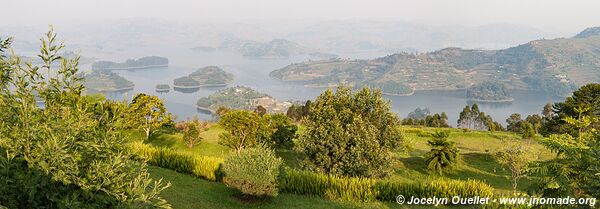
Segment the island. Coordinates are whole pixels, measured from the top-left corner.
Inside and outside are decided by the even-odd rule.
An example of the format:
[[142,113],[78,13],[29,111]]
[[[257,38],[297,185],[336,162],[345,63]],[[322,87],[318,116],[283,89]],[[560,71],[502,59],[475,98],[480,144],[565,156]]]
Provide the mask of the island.
[[262,93],[248,87],[240,86],[233,87],[227,88],[218,91],[211,95],[199,99],[196,105],[199,110],[207,111],[215,114],[217,110],[221,106],[232,109],[238,109],[253,110],[259,105],[264,107],[269,113],[285,113],[292,104],[291,102],[282,102],[275,99],[269,95]]
[[168,59],[163,57],[155,56],[149,56],[136,59],[129,59],[122,63],[118,63],[110,61],[97,61],[92,64],[92,70],[131,70],[142,69],[155,68],[168,67]]
[[192,73],[187,76],[182,77],[174,79],[174,88],[179,89],[194,89],[202,87],[214,87],[225,86],[233,81],[233,74],[226,72],[220,68],[216,66],[208,66],[199,69]]
[[466,95],[467,99],[471,101],[480,102],[511,102],[514,100],[511,96],[510,92],[504,84],[498,82],[488,81],[489,82],[484,82],[473,85],[467,88]]
[[[600,63],[598,59],[600,55],[600,27],[586,29],[574,37],[564,38],[534,40],[520,45],[498,50],[466,49],[451,47],[425,53],[416,53],[402,52],[372,59],[343,59],[313,60],[292,64],[271,72],[269,76],[284,81],[298,83],[308,86],[333,86],[342,83],[356,86],[377,84],[385,86],[384,90],[388,93],[401,92],[409,92],[407,86],[414,91],[429,91],[464,90],[483,81],[495,81],[503,83],[511,90],[519,90],[540,91],[548,95],[560,97],[565,97],[578,87],[590,83],[597,83],[600,79]],[[491,100],[505,100],[509,97],[489,95]],[[400,85],[392,88],[384,82],[393,81]],[[488,100],[484,97],[479,99]]]
[[[227,50],[239,53],[243,56],[248,57],[266,59],[283,59],[296,56],[307,56],[322,59],[333,58],[338,56],[334,54],[320,52],[316,50],[305,47],[297,43],[284,39],[273,39],[269,42],[260,42],[248,40],[234,39],[228,39],[221,44],[218,48],[220,50]],[[195,47],[199,49],[205,49],[202,47]]]
[[134,89],[134,83],[115,73],[110,71],[93,71],[84,76],[85,81],[84,85],[87,93],[96,93],[115,92],[128,91]]
[[166,93],[170,91],[170,86],[167,84],[158,84],[157,86],[156,84],[155,90],[156,88],[156,92],[161,93]]

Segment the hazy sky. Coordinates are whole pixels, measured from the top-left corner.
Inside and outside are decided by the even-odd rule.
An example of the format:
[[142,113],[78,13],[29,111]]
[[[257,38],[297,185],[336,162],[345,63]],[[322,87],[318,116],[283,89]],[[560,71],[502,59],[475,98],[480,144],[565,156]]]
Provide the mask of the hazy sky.
[[14,23],[18,24],[27,23],[45,24],[62,22],[145,17],[154,17],[179,20],[216,19],[228,18],[235,19],[374,19],[400,20],[436,24],[451,23],[469,25],[478,25],[494,23],[512,23],[528,25],[540,28],[568,30],[578,30],[592,26],[600,26],[600,0],[432,0],[289,0],[216,0],[212,1],[200,0],[100,0],[96,1],[84,0],[0,0],[3,9],[0,24],[4,25]]

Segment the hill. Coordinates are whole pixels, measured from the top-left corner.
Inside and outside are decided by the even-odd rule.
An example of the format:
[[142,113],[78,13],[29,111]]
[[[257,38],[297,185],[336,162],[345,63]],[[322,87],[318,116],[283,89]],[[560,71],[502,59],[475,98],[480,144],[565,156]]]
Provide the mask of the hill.
[[235,51],[240,53],[244,56],[258,58],[287,58],[293,56],[298,56],[307,55],[312,57],[327,58],[336,57],[336,55],[324,53],[319,52],[302,46],[294,42],[284,39],[273,39],[267,43],[246,40],[234,39],[230,39],[225,41],[220,45],[219,49],[224,50],[230,50]]
[[122,63],[118,63],[109,61],[97,61],[92,64],[92,70],[123,70],[140,69],[160,67],[168,67],[168,59],[163,57],[155,56],[147,56],[149,57],[144,57],[137,59],[129,59]]
[[541,90],[559,96],[563,96],[569,93],[576,87],[592,82],[600,82],[600,36],[594,34],[595,29],[588,29],[576,37],[547,40],[538,40],[517,46],[501,50],[478,50],[455,48],[447,48],[433,52],[417,54],[411,53],[398,53],[370,60],[333,59],[292,64],[281,69],[270,72],[272,77],[285,81],[293,81],[315,86],[322,86],[336,84],[342,82],[358,85],[382,85],[389,81],[409,87],[413,90],[443,90],[464,89],[472,85],[489,80],[495,80],[508,86],[512,89],[527,90]]
[[233,81],[233,74],[226,72],[220,68],[216,66],[208,66],[199,69],[187,76],[182,77],[174,79],[174,84],[175,88],[196,88],[204,86],[225,86]]
[[284,113],[291,104],[292,103],[278,101],[269,95],[262,93],[248,87],[241,86],[237,86],[220,90],[207,97],[200,98],[197,102],[197,108],[203,110],[209,111],[213,113],[221,106],[233,109],[244,109],[251,110],[260,105],[267,109],[268,112]]
[[84,84],[88,93],[99,93],[106,92],[123,91],[130,90],[134,88],[134,83],[115,73],[108,71],[92,71],[92,72],[84,76],[85,80]]

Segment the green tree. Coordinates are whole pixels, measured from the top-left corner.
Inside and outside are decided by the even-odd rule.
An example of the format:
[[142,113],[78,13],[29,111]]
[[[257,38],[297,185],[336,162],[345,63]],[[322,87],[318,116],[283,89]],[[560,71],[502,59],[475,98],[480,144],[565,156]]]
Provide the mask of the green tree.
[[513,113],[515,114],[511,114],[506,120],[507,126],[507,131],[509,131],[517,133],[521,133],[523,132],[522,130],[523,124],[522,126],[523,121],[520,114],[516,113]]
[[243,110],[231,110],[221,116],[219,124],[225,129],[226,133],[221,134],[219,143],[234,149],[239,152],[245,148],[252,147],[256,145],[260,138],[264,133],[264,122],[260,116],[256,113]]
[[521,142],[505,142],[505,145],[495,154],[495,158],[498,162],[500,164],[507,168],[511,171],[511,182],[513,190],[513,194],[517,192],[518,182],[521,178],[526,177],[528,166],[535,158],[531,151],[531,149]]
[[402,136],[399,128],[400,122],[396,115],[390,111],[389,101],[384,101],[380,90],[372,90],[366,87],[355,93],[348,87],[340,86],[335,92],[329,89],[322,93],[310,106],[310,113],[306,121],[306,129],[298,141],[298,150],[305,154],[306,158],[305,163],[308,167],[325,173],[349,176],[384,176],[391,166],[391,152],[400,148],[402,144]]
[[179,122],[174,126],[183,133],[183,137],[182,137],[187,147],[190,148],[199,143],[201,139],[200,135],[203,131],[209,127],[209,124],[200,120],[196,118],[193,119],[188,121]]
[[532,139],[536,134],[534,127],[531,123],[525,121],[521,123],[521,135],[523,139]]
[[428,145],[432,148],[425,156],[426,158],[427,168],[434,173],[441,175],[445,172],[457,166],[459,159],[459,150],[455,147],[455,143],[448,140],[449,133],[444,131],[437,131],[432,134],[432,139],[428,140]]
[[262,119],[265,120],[265,125],[266,135],[262,138],[263,142],[269,145],[274,148],[288,148],[288,149],[293,147],[293,141],[297,136],[296,131],[297,133],[298,127],[294,124],[293,124],[290,118],[285,115],[281,114],[268,114],[264,115]]
[[237,152],[235,152],[228,156],[223,164],[223,170],[225,174],[224,183],[240,191],[245,195],[258,196],[275,196],[278,194],[277,187],[277,180],[283,160],[275,156],[274,151],[267,147],[257,146],[258,147],[247,148]]
[[155,96],[148,95],[141,93],[135,96],[129,106],[130,111],[127,114],[129,123],[133,128],[137,129],[141,129],[145,134],[147,140],[153,132],[159,128],[167,124],[172,123],[171,115],[167,112],[165,108],[162,100]]
[[[51,29],[42,40],[42,45],[39,56],[43,66],[35,66],[31,63],[23,63],[14,53],[9,60],[4,56],[0,56],[0,67],[3,73],[0,82],[0,203],[10,208],[139,208],[170,207],[158,194],[166,187],[159,181],[153,181],[149,176],[146,165],[142,162],[135,161],[124,145],[121,122],[124,109],[112,105],[116,103],[82,96],[83,81],[78,72],[78,58],[67,59],[58,55],[64,45],[56,42],[56,34]],[[45,104],[41,109],[36,103],[36,98]],[[56,62],[60,62],[59,67],[54,67]]]

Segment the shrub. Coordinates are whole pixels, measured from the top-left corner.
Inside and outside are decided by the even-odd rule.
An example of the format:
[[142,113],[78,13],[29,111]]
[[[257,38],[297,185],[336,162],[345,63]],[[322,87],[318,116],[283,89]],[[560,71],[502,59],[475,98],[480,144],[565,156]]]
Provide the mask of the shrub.
[[280,167],[282,163],[282,159],[278,158],[272,150],[260,146],[258,147],[243,149],[227,157],[223,165],[223,171],[225,172],[224,183],[241,191],[243,194],[255,196],[277,196],[277,179],[280,172]]
[[140,142],[134,142],[130,147],[133,153],[142,159],[147,161],[151,165],[169,169],[182,173],[186,173],[212,181],[221,181],[222,177],[221,165],[223,161],[223,159],[205,156],[198,156],[181,153],[164,148],[155,148],[149,145],[144,144]]
[[422,197],[446,197],[450,198],[454,196],[469,197],[473,197],[477,196],[484,197],[491,197],[493,194],[493,188],[490,186],[480,181],[474,180],[462,180],[440,179],[437,179],[426,182],[410,183],[403,183],[391,181],[381,181],[376,183],[375,188],[378,194],[377,199],[383,201],[395,201],[395,199],[398,195],[402,195],[406,197],[410,197],[412,196],[421,198]]

